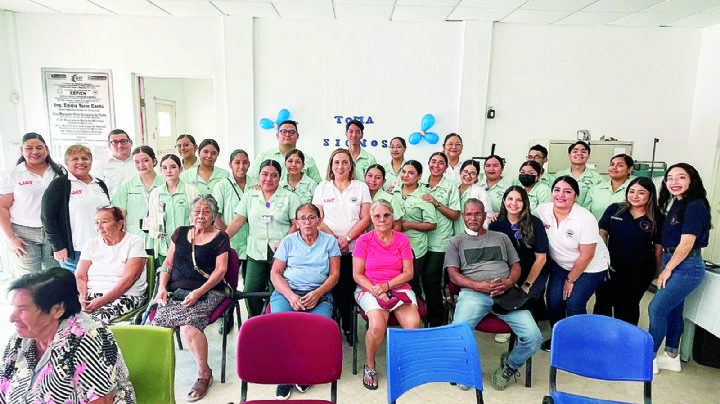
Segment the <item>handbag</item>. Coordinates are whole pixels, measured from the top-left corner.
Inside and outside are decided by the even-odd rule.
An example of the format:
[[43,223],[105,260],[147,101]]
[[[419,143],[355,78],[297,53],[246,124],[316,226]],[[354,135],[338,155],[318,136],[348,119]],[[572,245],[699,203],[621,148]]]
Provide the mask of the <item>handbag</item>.
[[529,295],[521,288],[516,285],[509,288],[501,295],[493,297],[493,301],[492,310],[497,314],[507,314],[512,311],[520,309],[525,304],[529,298]]
[[[179,301],[183,301],[188,295],[193,290],[185,289],[177,289],[173,291],[168,293],[168,296],[170,300]],[[204,294],[198,298],[198,301],[202,301],[206,299],[207,299],[207,294]]]
[[[194,233],[194,229],[191,229],[192,233],[192,246],[191,253],[194,270],[201,274],[201,275],[207,279],[211,276],[198,267],[195,257],[195,246]],[[227,296],[232,296],[234,288],[228,283],[226,279],[223,278],[222,281],[225,287],[225,292]]]
[[386,293],[389,300],[385,301],[381,299],[376,299],[381,308],[391,311],[403,304],[411,304],[412,301],[405,291],[412,289],[406,284],[388,291]]

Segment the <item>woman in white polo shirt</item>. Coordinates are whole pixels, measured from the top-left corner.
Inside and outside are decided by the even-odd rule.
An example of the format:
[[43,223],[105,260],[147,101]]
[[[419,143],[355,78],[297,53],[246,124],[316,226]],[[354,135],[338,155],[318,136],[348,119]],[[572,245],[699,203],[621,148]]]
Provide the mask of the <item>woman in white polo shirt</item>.
[[81,248],[87,240],[95,236],[94,220],[96,209],[110,204],[107,187],[102,180],[92,177],[90,173],[93,160],[91,151],[87,146],[77,144],[69,147],[65,153],[65,160],[69,173],[55,179],[51,182],[43,196],[41,207],[41,218],[49,239],[53,247],[54,257],[60,264],[64,268],[75,272]]
[[[550,272],[546,297],[549,317],[551,327],[565,317],[587,313],[586,306],[589,299],[606,277],[609,266],[609,253],[599,234],[598,224],[594,216],[586,209],[575,203],[580,192],[578,184],[571,176],[560,176],[554,181],[552,189],[552,202],[538,206],[536,214],[543,222],[548,236],[550,255]],[[541,345],[542,350],[550,351],[550,338]]]
[[353,278],[352,255],[356,239],[364,233],[370,222],[370,212],[371,199],[368,185],[356,179],[355,166],[350,153],[347,149],[340,148],[335,150],[330,157],[327,174],[327,180],[322,182],[316,187],[312,202],[320,209],[322,221],[318,229],[329,234],[337,239],[342,254],[340,264],[340,277],[337,284],[333,290],[334,299],[340,312],[342,328],[350,344],[352,340],[352,316],[353,294],[356,286]]
[[4,175],[0,184],[0,227],[8,241],[8,246],[15,259],[16,278],[31,272],[50,268],[58,265],[53,257],[52,248],[42,227],[41,216],[41,200],[46,189],[54,178],[65,174],[65,170],[52,160],[42,135],[30,132],[22,137],[21,156],[16,165]]

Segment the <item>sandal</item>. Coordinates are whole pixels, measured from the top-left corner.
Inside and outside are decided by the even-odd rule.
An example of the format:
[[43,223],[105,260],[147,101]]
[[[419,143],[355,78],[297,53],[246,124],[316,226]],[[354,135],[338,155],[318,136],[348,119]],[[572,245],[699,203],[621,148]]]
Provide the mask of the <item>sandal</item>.
[[209,389],[213,383],[213,379],[212,375],[208,378],[198,378],[192,387],[186,398],[187,401],[192,402],[197,401],[203,398],[207,395]]
[[[371,369],[366,365],[364,365],[364,369],[363,386],[370,390],[377,390],[378,386],[376,374],[376,369]],[[371,381],[369,384],[367,381],[368,377]]]

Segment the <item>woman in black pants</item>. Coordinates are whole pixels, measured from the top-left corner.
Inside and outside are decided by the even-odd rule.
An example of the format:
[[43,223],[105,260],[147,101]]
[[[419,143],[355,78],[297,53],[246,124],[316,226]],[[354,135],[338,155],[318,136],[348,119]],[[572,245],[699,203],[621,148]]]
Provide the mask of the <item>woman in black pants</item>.
[[658,275],[662,258],[662,250],[661,241],[663,217],[658,208],[655,186],[649,178],[639,177],[631,181],[626,191],[626,201],[609,205],[599,222],[600,234],[607,243],[611,261],[611,270],[608,279],[597,289],[594,313],[613,317],[637,325],[639,320],[639,309],[640,301],[651,282]]

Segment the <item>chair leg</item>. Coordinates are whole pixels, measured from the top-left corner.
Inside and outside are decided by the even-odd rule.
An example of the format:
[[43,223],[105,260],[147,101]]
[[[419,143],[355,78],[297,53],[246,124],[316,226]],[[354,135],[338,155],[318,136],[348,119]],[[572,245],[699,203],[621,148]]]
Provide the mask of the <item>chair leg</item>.
[[357,359],[358,331],[358,322],[357,318],[359,314],[358,311],[357,305],[354,305],[353,308],[352,331],[353,337],[353,365],[352,372],[353,370],[353,375],[357,375],[358,372]]
[[[226,365],[226,359],[227,337],[227,333],[223,331],[222,352],[222,358],[221,379],[221,383],[225,383]],[[223,326],[229,323],[229,319],[232,315],[232,307],[228,307],[223,314]]]
[[179,327],[175,329],[175,334],[179,350],[183,350],[182,340],[180,334]]
[[526,374],[525,387],[527,388],[531,388],[532,382],[532,357],[530,357],[526,362]]

